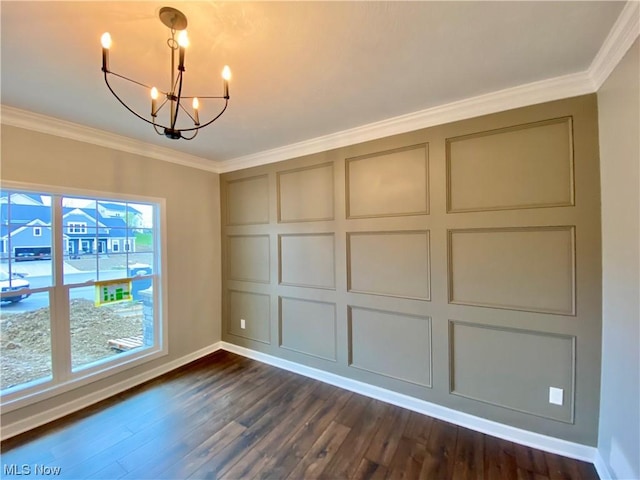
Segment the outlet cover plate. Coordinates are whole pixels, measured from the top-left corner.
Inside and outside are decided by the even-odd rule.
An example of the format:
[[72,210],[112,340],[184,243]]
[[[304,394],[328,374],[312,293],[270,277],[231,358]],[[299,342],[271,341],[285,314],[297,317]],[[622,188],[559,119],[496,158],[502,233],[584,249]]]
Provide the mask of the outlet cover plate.
[[554,387],[549,387],[549,403],[557,405],[563,405],[563,393],[564,393],[563,389]]

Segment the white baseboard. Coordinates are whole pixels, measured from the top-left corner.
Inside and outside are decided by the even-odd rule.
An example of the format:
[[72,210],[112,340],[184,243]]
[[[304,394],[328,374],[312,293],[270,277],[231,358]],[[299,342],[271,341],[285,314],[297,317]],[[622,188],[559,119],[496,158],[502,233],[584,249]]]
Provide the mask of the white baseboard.
[[160,376],[214,352],[222,348],[222,342],[217,342],[211,345],[160,366],[139,374],[115,384],[77,399],[71,402],[10,424],[2,426],[0,437],[2,441],[63,417],[106,399],[117,394]]
[[222,349],[280,368],[299,374],[360,394],[467,428],[544,451],[576,459],[593,463],[597,452],[596,448],[520,429],[478,417],[445,407],[412,397],[317,369],[309,367],[222,341]]
[[601,480],[611,480],[615,478],[611,473],[608,468],[604,460],[601,455],[600,451],[596,451],[595,456],[593,462],[598,475]]
[[185,356],[58,407],[8,425],[2,425],[1,439],[5,440],[70,414],[155,378],[221,349],[342,388],[372,398],[480,432],[541,450],[593,463],[602,480],[612,478],[602,458],[596,448],[559,439],[520,429],[478,417],[392,391],[269,355],[225,342],[217,342],[209,346]]

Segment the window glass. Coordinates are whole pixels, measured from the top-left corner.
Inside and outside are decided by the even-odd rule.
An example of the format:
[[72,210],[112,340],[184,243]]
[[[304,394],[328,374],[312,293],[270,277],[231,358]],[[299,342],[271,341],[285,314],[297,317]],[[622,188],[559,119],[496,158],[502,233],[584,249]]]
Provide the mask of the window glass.
[[[100,200],[96,201],[89,198],[63,198],[63,208],[67,229],[68,259],[65,266],[65,283],[78,285],[87,282],[98,282],[97,285],[74,287],[70,289],[70,314],[72,366],[75,370],[113,359],[126,352],[134,352],[153,345],[154,332],[153,291],[153,279],[145,276],[152,276],[156,259],[154,249],[153,206],[147,204]],[[102,282],[123,280],[130,290],[130,300],[114,303],[100,304]],[[136,279],[129,284],[130,277]]]
[[[50,380],[52,376],[51,357],[51,342],[49,296],[49,292],[31,293],[26,299],[15,296],[3,297],[0,306],[2,314],[0,320],[1,350],[2,359],[1,366],[0,385],[3,392],[9,389],[23,388],[38,382]],[[4,293],[8,287],[8,282],[6,274],[0,271],[0,281]],[[19,286],[18,282],[14,282],[13,287]]]
[[141,281],[132,282],[129,294],[132,300],[100,305],[96,300],[96,295],[100,296],[101,286],[70,288],[70,312],[72,365],[73,371],[104,361],[113,359],[127,352],[134,352],[153,345],[154,331],[152,290],[148,289],[152,283],[151,278],[145,282]]
[[7,190],[1,190],[0,195],[0,242],[3,246],[0,256],[0,268],[8,273],[18,273],[24,277],[28,277],[29,281],[33,288],[52,286],[53,282],[52,271],[52,240],[51,219],[52,213],[51,196]]
[[153,273],[152,265],[153,265],[154,253],[137,253],[129,256],[129,262],[128,266],[131,276],[148,275]]
[[115,253],[107,254],[98,256],[98,267],[100,274],[100,281],[109,280],[113,280],[121,278],[127,278],[129,275],[127,271],[127,255],[124,253]]

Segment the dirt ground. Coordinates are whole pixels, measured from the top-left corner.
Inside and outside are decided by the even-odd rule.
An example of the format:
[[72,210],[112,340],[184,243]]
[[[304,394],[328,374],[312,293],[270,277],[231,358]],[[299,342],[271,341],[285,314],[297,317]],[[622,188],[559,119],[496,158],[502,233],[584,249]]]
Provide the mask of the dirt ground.
[[[51,341],[49,308],[42,308],[29,312],[3,315],[0,321],[0,347],[2,358],[0,382],[1,390],[30,381],[40,379],[51,375]],[[92,301],[84,299],[75,299],[70,301],[72,366],[75,368],[119,353],[108,346],[108,340],[142,335],[142,307],[140,303],[128,302],[100,307],[96,307]]]

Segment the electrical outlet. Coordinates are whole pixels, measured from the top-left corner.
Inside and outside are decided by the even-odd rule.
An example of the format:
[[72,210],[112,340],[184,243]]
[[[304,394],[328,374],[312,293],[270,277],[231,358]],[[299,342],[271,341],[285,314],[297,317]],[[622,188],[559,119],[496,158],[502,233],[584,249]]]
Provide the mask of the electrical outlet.
[[563,389],[554,387],[549,387],[549,403],[557,405],[563,405]]
[[245,329],[246,327],[246,323],[245,319],[240,319],[240,327],[241,329]]

